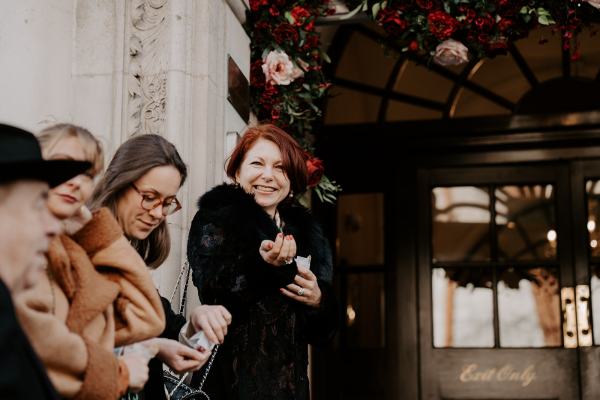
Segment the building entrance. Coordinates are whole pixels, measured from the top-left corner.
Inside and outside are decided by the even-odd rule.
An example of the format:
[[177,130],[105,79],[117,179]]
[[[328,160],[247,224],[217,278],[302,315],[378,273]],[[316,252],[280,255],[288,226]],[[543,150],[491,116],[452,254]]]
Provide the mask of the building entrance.
[[423,169],[418,172],[419,218],[418,248],[419,346],[421,399],[600,399],[600,326],[600,162],[574,161],[532,166],[444,168]]

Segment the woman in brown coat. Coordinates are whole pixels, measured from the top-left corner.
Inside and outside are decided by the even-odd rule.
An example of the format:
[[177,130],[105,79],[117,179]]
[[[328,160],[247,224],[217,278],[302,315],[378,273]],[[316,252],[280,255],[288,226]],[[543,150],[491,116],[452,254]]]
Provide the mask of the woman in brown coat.
[[92,193],[94,177],[103,167],[103,157],[99,143],[87,130],[72,125],[64,124],[45,129],[39,136],[45,158],[85,160],[92,162],[93,169],[51,190],[47,204],[53,214],[63,221],[64,231],[50,246],[48,276],[31,289],[24,292],[15,300],[19,318],[36,351],[45,365],[53,383],[63,398],[90,399],[117,399],[128,390],[140,390],[148,377],[147,358],[133,353],[117,358],[113,352],[114,347],[128,344],[156,336],[164,329],[164,315],[160,300],[144,262],[124,236],[119,225],[108,209],[100,209],[92,215],[83,205]]

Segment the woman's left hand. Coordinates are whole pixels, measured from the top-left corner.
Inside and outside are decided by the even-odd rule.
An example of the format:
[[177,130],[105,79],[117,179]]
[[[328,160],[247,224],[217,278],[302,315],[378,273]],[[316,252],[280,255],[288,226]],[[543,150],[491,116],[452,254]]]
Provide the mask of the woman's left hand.
[[290,284],[285,288],[280,289],[281,293],[299,302],[316,308],[320,306],[321,299],[322,295],[315,275],[308,268],[298,267],[298,273],[294,279],[294,283]]

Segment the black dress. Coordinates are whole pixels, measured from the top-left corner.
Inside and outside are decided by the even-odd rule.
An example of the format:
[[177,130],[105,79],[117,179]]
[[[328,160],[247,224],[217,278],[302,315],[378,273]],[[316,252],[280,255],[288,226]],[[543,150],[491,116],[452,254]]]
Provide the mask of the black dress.
[[17,321],[10,293],[4,283],[0,279],[0,399],[22,400],[37,399],[60,399],[52,385],[41,362],[35,353],[28,340]]
[[263,239],[273,240],[279,231],[274,221],[253,199],[240,188],[230,185],[221,185],[206,193],[199,201],[199,210],[193,220],[188,242],[188,259],[193,272],[193,281],[199,292],[202,303],[223,305],[231,312],[233,319],[224,343],[219,349],[205,387],[212,400],[223,399],[309,399],[309,389],[307,373],[308,357],[307,345],[324,343],[332,337],[337,326],[338,312],[331,285],[332,268],[330,247],[319,226],[306,209],[298,206],[280,204],[278,211],[284,223],[283,232],[294,236],[297,246],[297,256],[312,256],[311,271],[316,275],[323,297],[319,308],[309,307],[286,297],[278,290],[292,282],[297,271],[295,263],[277,268],[263,261],[258,250]]

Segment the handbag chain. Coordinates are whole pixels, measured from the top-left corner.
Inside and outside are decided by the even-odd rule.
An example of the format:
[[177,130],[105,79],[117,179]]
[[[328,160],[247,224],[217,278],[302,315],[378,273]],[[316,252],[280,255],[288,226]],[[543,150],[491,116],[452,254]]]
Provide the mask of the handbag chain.
[[[187,259],[182,266],[181,270],[172,293],[169,300],[171,305],[176,292],[181,283],[183,275],[186,275],[183,288],[183,292],[180,303],[179,314],[183,314],[185,310],[185,306],[187,298],[187,292],[190,278],[191,268]],[[213,349],[207,365],[198,387],[198,391],[202,393],[206,398],[207,400],[211,400],[207,393],[203,391],[203,387],[210,371],[217,353],[219,345],[215,345]],[[175,387],[170,394],[171,395],[175,392],[177,388],[183,381],[187,375],[187,372],[185,375]]]

